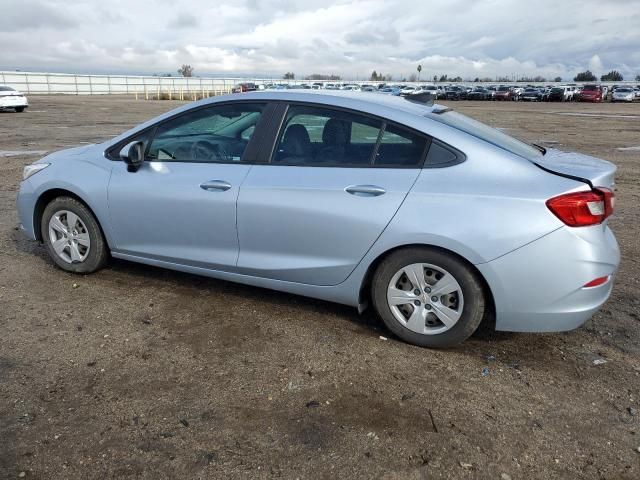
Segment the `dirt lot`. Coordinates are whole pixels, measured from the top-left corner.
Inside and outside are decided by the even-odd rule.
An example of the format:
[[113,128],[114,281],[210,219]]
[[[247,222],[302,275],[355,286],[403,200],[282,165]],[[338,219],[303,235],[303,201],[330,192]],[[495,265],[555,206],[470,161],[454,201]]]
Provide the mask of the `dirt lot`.
[[7,151],[49,151],[108,138],[143,120],[177,106],[178,102],[135,101],[129,98],[33,97],[27,113],[0,113],[0,476],[48,479],[65,478],[444,478],[639,479],[640,471],[640,150],[617,150],[640,145],[640,105],[541,104],[455,102],[456,109],[530,141],[596,155],[618,164],[617,211],[611,223],[621,245],[623,260],[611,300],[584,328],[565,334],[478,334],[456,350],[430,351],[392,340],[369,311],[360,317],[355,310],[333,304],[124,262],[112,262],[109,268],[89,277],[74,276],[56,269],[40,245],[26,240],[16,228],[15,197],[23,166],[37,159],[39,153],[7,155]]

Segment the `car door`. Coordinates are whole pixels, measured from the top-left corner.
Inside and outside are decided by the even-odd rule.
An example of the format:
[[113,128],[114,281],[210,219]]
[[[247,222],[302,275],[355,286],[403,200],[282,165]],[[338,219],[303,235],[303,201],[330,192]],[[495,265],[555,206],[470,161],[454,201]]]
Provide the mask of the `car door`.
[[215,269],[232,269],[237,262],[238,244],[236,225],[236,202],[240,186],[251,166],[241,160],[250,152],[254,130],[259,129],[265,116],[266,105],[261,103],[233,102],[194,109],[162,123],[137,137],[146,142],[145,161],[137,171],[131,173],[123,162],[118,162],[113,169],[108,190],[110,219],[115,239],[115,250],[120,253]]
[[246,274],[315,285],[337,285],[346,279],[386,227],[402,203],[418,175],[430,139],[420,134],[361,114],[314,105],[290,105],[283,121],[270,160],[267,164],[253,166],[242,185],[238,201],[238,231],[240,246],[238,270]]

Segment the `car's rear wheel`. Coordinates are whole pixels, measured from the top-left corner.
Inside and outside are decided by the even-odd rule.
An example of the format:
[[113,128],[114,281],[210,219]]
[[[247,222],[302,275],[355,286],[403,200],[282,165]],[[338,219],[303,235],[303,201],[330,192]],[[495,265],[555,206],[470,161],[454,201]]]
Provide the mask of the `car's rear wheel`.
[[372,284],[372,295],[374,307],[388,328],[401,339],[413,344],[426,347],[449,347],[460,343],[473,334],[480,324],[484,315],[486,303],[481,281],[476,272],[458,257],[438,249],[424,247],[403,249],[393,253],[383,260],[375,272]]
[[74,273],[93,273],[104,266],[108,258],[108,248],[98,223],[91,211],[82,203],[74,198],[68,197],[58,197],[50,202],[45,209],[41,221],[41,231],[43,240],[53,261],[62,269]]
[[26,109],[23,107],[16,107],[15,110],[16,112],[21,113]]

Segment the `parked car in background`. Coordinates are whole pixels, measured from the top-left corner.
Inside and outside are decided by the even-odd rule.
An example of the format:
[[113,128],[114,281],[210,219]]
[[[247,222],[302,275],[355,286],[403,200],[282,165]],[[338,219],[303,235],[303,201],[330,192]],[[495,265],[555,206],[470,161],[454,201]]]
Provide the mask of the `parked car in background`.
[[548,96],[548,100],[552,102],[564,102],[566,99],[566,94],[565,87],[561,86],[556,86],[558,87],[553,87],[550,91]]
[[510,101],[515,99],[515,95],[512,88],[508,86],[498,86],[495,94],[493,99],[500,101]]
[[416,87],[411,85],[406,85],[408,86],[402,86],[400,89],[401,96],[402,95],[410,95],[414,93],[416,93],[417,88]]
[[474,87],[471,92],[467,93],[467,100],[491,100],[492,96],[491,92],[485,88],[481,87]]
[[613,91],[612,95],[611,102],[627,102],[632,103],[635,99],[635,93],[632,87],[619,87]]
[[445,91],[445,98],[448,100],[463,100],[467,98],[467,89],[459,86],[449,86]]
[[248,82],[245,82],[237,84],[233,87],[232,93],[241,93],[255,91],[258,89],[255,83]]
[[[602,93],[602,101],[604,101],[606,100],[608,95],[610,92],[610,91],[609,87],[605,85],[601,85]],[[584,87],[578,87],[582,89]],[[581,93],[582,90],[581,89],[579,93]]]
[[582,91],[577,99],[578,101],[585,102],[603,102],[603,92],[602,88],[598,85],[594,84],[588,84],[584,85]]
[[431,94],[433,99],[437,99],[444,98],[444,90],[439,89],[437,86],[433,85],[425,85],[421,87],[422,91]]
[[379,93],[387,95],[396,96],[400,96],[401,92],[400,88],[393,86],[395,87],[388,87],[382,88],[379,92]]
[[543,97],[543,92],[538,88],[526,88],[520,97],[520,100],[525,101],[542,101]]
[[[17,199],[20,228],[31,240],[42,241],[53,263],[65,272],[86,275],[103,268],[110,257],[361,307],[371,304],[389,330],[401,339],[420,346],[445,347],[457,344],[472,335],[486,317],[498,330],[544,332],[577,329],[609,298],[620,257],[618,246],[607,220],[613,212],[614,164],[588,156],[529,145],[445,107],[367,93],[288,90],[220,96],[183,105],[103,143],[57,151],[25,167]],[[235,306],[230,302],[215,306],[233,313]]]
[[11,87],[4,85],[0,85],[0,110],[8,110],[12,109],[16,112],[21,113],[29,106],[27,98],[23,93],[16,90]]

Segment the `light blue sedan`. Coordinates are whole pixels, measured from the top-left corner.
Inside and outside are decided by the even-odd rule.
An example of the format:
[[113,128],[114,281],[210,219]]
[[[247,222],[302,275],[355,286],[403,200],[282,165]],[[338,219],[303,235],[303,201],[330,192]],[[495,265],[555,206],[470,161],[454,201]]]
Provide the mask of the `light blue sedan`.
[[17,202],[22,231],[30,238],[44,243],[54,262],[63,270],[84,274],[97,271],[112,257],[328,300],[364,309],[370,303],[389,329],[401,339],[421,346],[444,347],[464,341],[486,319],[495,319],[495,329],[514,331],[560,331],[579,327],[608,299],[619,260],[619,247],[606,221],[613,211],[614,165],[596,158],[528,145],[444,107],[408,99],[369,93],[294,91],[271,91],[219,97],[186,105],[147,122],[105,143],[56,152],[26,167]]

